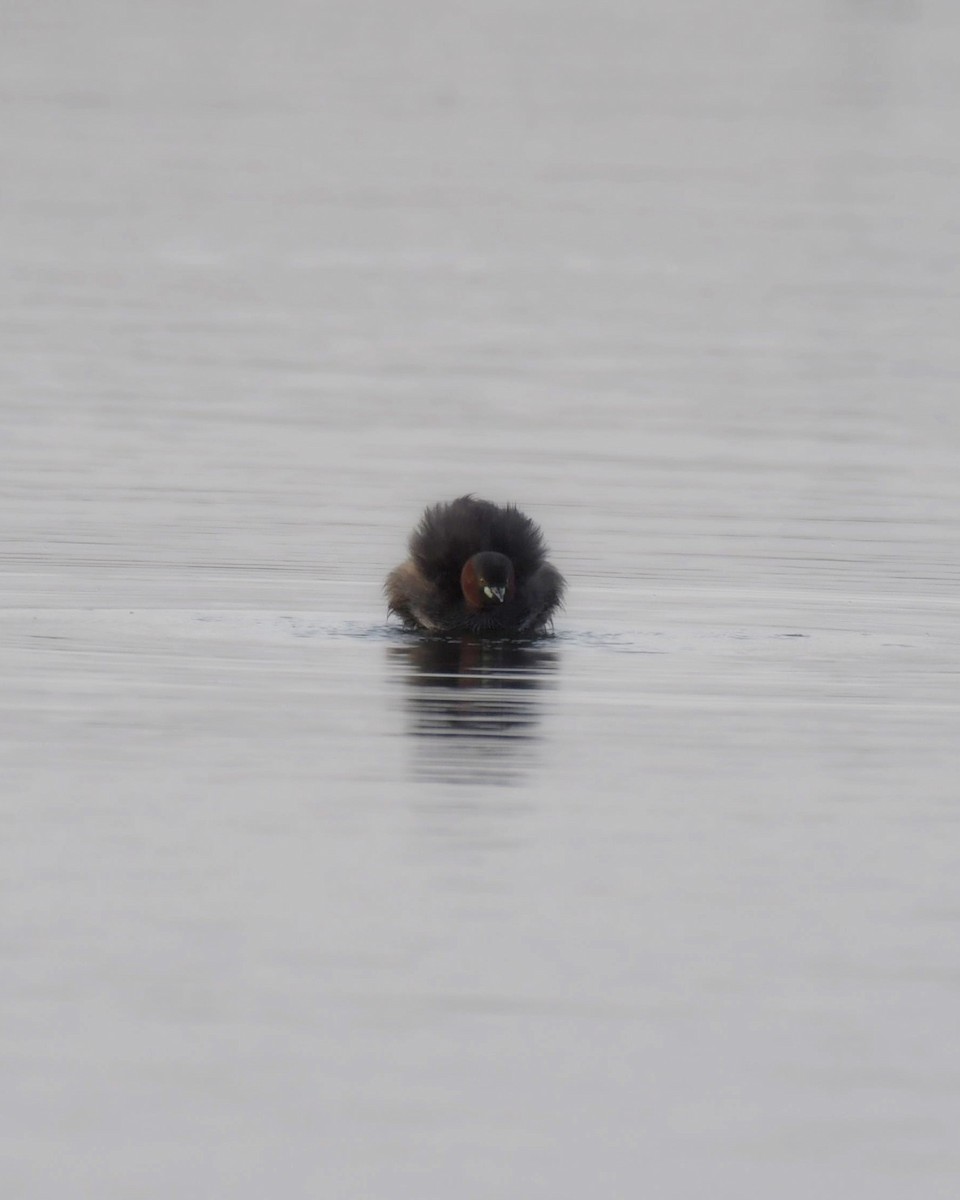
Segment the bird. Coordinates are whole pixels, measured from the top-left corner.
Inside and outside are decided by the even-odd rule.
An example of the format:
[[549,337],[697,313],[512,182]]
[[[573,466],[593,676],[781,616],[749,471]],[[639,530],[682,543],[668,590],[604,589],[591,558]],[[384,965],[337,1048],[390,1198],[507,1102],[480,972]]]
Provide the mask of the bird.
[[444,634],[535,635],[552,626],[553,614],[562,604],[566,580],[546,558],[547,549],[540,528],[513,504],[500,505],[468,495],[427,507],[409,539],[409,559],[390,572],[384,585],[389,613],[398,616],[407,629]]

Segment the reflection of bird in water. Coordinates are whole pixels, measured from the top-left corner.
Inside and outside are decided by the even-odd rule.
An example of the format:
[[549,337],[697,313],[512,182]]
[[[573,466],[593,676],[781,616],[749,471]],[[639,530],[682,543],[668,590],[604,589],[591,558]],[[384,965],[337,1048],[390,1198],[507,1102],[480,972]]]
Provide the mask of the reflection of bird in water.
[[540,718],[537,695],[558,667],[557,650],[536,642],[498,641],[466,637],[459,639],[419,638],[408,645],[390,648],[390,660],[402,669],[402,680],[407,691],[406,706],[411,718],[409,734],[418,741],[418,773],[426,777],[461,783],[478,782],[511,783],[525,766]]

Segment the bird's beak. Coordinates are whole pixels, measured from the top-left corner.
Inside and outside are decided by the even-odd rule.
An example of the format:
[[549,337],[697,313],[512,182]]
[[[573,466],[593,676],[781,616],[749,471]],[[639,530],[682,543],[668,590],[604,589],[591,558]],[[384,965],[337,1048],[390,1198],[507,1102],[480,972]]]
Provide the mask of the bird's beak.
[[494,599],[501,604],[504,599],[506,591],[506,587],[496,587],[484,586],[483,591],[485,595],[488,599]]

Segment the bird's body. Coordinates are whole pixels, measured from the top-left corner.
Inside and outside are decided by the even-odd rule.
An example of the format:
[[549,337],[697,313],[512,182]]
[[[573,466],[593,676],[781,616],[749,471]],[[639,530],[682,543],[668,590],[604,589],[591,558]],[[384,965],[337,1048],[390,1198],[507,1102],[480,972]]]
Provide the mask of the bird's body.
[[469,496],[428,507],[410,538],[410,558],[391,572],[385,585],[389,609],[409,628],[445,633],[532,635],[547,627],[562,601],[565,580],[547,560],[542,533],[532,521],[512,505],[501,506]]

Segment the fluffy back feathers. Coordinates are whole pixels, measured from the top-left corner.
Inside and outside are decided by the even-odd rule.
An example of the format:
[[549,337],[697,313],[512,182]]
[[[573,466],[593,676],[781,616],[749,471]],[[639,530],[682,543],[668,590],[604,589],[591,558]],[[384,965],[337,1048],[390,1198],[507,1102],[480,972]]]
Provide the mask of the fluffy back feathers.
[[459,593],[460,572],[465,562],[474,554],[487,550],[505,554],[513,563],[519,586],[544,563],[546,552],[542,533],[535,523],[511,505],[501,506],[467,495],[447,503],[441,503],[427,509],[410,539],[410,554],[423,576],[441,589]]

